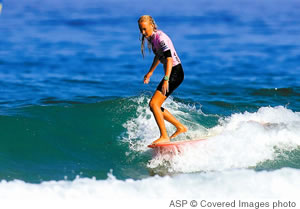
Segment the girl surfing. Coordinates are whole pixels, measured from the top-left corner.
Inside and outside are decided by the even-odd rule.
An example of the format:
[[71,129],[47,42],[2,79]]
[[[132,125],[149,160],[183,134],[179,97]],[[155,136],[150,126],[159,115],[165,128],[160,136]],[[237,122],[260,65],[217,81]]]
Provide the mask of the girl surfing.
[[[184,74],[181,62],[176,52],[172,42],[170,38],[162,31],[157,29],[157,25],[152,17],[148,15],[144,15],[139,18],[138,22],[141,35],[142,35],[141,42],[141,52],[144,57],[145,39],[146,39],[148,44],[148,48],[152,47],[151,48],[155,55],[152,64],[148,73],[144,77],[144,83],[148,84],[153,73],[159,63],[163,64],[165,77],[163,77],[150,101],[149,105],[160,131],[160,138],[151,143],[156,144],[168,142],[173,138],[182,133],[186,132],[188,129],[181,123],[167,110],[161,106],[170,94],[181,84],[184,79]],[[177,130],[169,137],[166,129],[164,120],[168,121],[175,126]]]

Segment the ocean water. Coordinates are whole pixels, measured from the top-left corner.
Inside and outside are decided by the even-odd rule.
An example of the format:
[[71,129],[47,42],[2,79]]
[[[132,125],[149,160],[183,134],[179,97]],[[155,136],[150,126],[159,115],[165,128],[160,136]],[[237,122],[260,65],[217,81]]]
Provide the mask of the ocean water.
[[[146,200],[179,198],[260,199],[278,199],[297,200],[300,189],[300,27],[300,1],[266,0],[222,0],[158,1],[90,0],[83,1],[73,0],[11,0],[2,2],[2,11],[0,15],[0,199],[34,201],[37,197],[48,200],[85,199],[100,201],[115,198]],[[148,85],[143,85],[143,78],[152,63],[153,54],[148,52],[143,60],[141,53],[137,20],[143,13],[152,15],[160,28],[170,36],[182,62],[186,77],[182,84],[163,105],[190,129],[175,140],[208,138],[192,146],[184,146],[184,151],[175,155],[168,153],[155,153],[146,146],[159,137],[159,131],[148,106],[152,95],[163,74],[162,65],[157,68]],[[167,122],[167,128],[169,135],[176,130]],[[40,206],[46,203],[35,203]]]

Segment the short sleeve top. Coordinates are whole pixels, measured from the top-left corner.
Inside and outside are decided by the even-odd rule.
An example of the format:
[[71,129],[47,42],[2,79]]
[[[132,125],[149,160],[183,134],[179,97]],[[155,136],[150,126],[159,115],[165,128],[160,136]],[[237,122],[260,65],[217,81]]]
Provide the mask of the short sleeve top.
[[160,30],[156,30],[156,32],[155,30],[149,39],[148,39],[152,46],[152,49],[155,55],[158,56],[159,59],[161,63],[165,65],[167,60],[164,54],[166,51],[170,50],[172,58],[173,61],[172,66],[175,66],[181,63],[176,51],[171,40],[165,33]]

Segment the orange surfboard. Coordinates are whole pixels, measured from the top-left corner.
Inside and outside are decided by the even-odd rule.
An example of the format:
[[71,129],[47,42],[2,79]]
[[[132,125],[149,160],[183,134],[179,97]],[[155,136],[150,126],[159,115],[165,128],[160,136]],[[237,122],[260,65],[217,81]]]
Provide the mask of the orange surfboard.
[[180,147],[184,145],[189,145],[200,142],[201,141],[205,140],[205,138],[203,139],[188,140],[180,141],[172,141],[163,143],[153,144],[148,145],[149,148],[154,148],[152,149],[159,148],[165,148]]

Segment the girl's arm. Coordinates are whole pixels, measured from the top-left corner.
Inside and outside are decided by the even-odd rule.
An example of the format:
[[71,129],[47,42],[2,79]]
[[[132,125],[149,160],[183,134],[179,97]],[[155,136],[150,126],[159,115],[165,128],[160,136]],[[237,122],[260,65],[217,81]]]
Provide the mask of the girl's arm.
[[149,83],[150,79],[150,78],[152,75],[154,71],[160,62],[157,56],[155,56],[153,60],[153,62],[148,73],[144,76],[144,83],[147,84]]
[[165,68],[165,78],[167,78],[167,80],[165,79],[162,86],[162,92],[165,96],[166,94],[169,90],[169,80],[168,80],[170,77],[172,69],[172,64],[173,62],[172,57],[167,57],[167,62]]
[[167,57],[167,62],[165,68],[165,76],[167,76],[169,78],[171,74],[172,66],[173,62],[172,57]]

